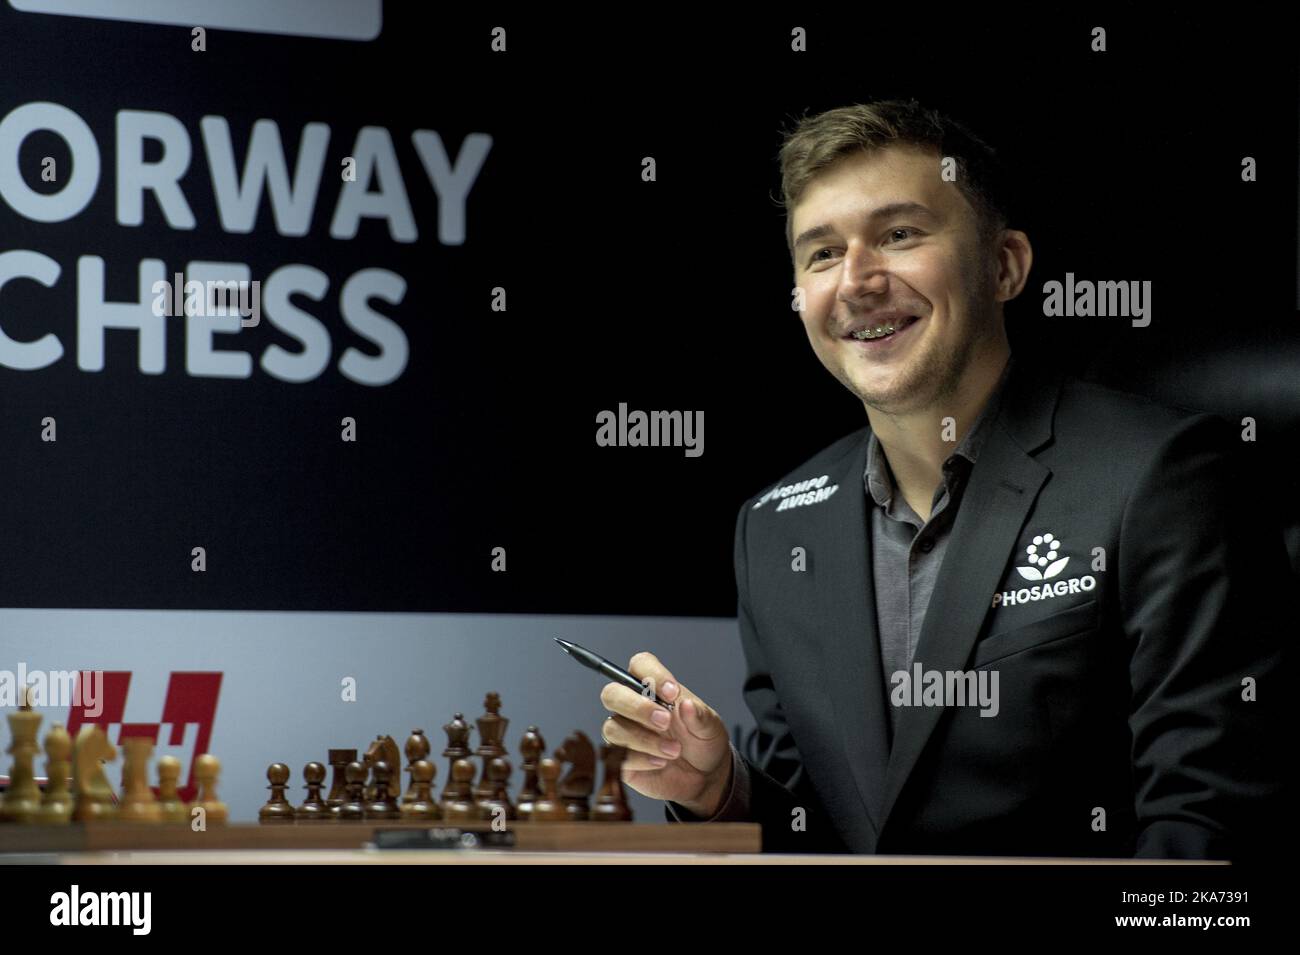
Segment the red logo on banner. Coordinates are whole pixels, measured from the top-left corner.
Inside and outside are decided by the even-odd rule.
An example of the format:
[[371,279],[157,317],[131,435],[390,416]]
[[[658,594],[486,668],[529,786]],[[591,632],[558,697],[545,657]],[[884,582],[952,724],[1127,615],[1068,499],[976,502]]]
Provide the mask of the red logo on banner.
[[[131,671],[105,671],[103,675],[102,706],[96,716],[87,715],[85,704],[73,704],[68,717],[67,730],[74,738],[83,724],[100,724],[110,736],[113,723],[120,725],[116,743],[127,737],[145,737],[157,744],[162,724],[171,724],[168,745],[175,746],[183,743],[186,724],[194,723],[198,727],[193,750],[190,755],[188,776],[184,785],[179,788],[179,798],[186,802],[193,801],[197,790],[194,779],[194,761],[197,756],[207,753],[223,674],[219,672],[172,672],[163,704],[161,718],[158,723],[127,723],[123,721],[131,676]],[[74,693],[74,700],[82,699],[81,684],[88,674],[80,671]]]

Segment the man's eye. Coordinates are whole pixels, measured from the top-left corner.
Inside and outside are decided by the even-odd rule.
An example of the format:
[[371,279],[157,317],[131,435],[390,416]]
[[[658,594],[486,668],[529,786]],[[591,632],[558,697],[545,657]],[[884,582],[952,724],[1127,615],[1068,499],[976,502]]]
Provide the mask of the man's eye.
[[[920,234],[920,230],[910,227],[900,227],[890,230],[889,235],[891,239],[900,233],[904,233],[904,238],[897,241],[902,241]],[[830,248],[824,248],[814,252],[809,261],[810,264],[827,260],[820,257],[824,253],[835,251]]]

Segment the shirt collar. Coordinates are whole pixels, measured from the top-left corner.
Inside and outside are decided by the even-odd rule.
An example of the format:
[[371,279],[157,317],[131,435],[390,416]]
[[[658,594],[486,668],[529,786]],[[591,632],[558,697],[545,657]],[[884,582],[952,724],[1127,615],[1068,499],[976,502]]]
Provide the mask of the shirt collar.
[[[959,458],[974,466],[998,411],[1014,358],[1012,355],[1008,360],[990,396],[963,438],[945,461],[945,483],[952,478],[951,472],[963,466],[957,462]],[[875,433],[871,430],[868,441],[867,465],[864,475],[864,484],[869,495],[879,506],[887,508],[893,496],[894,484],[886,456]]]

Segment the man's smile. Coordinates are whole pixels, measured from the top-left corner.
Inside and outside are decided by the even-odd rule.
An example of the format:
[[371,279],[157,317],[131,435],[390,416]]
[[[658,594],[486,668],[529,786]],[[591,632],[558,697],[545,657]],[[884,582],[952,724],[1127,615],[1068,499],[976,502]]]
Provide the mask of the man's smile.
[[915,337],[913,328],[924,321],[922,317],[908,315],[895,320],[889,320],[872,325],[862,325],[856,330],[845,336],[846,341],[872,354],[876,354],[894,350],[896,346]]

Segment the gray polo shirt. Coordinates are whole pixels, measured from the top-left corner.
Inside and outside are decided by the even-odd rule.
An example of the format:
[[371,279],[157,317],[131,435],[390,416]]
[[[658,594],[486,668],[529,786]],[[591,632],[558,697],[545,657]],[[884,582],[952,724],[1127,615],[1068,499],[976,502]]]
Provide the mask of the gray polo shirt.
[[[930,598],[971,469],[995,419],[1011,364],[1009,359],[987,403],[942,466],[943,480],[932,497],[930,518],[924,521],[897,490],[888,461],[874,432],[870,434],[864,488],[876,506],[870,509],[870,534],[881,660],[887,700],[894,687],[890,676],[911,667]],[[895,716],[892,706],[886,706],[889,736],[892,744]]]
[[[869,510],[869,530],[880,649],[886,696],[892,691],[891,674],[911,666],[931,595],[968,478],[998,412],[1013,358],[1006,364],[988,401],[942,466],[943,480],[933,495],[930,518],[924,521],[896,490],[892,472],[874,431],[870,433],[863,485],[867,497],[876,505]],[[731,750],[733,768],[731,789],[719,812],[706,821],[742,821],[748,818],[750,790],[748,771],[733,743]],[[665,801],[669,816],[678,821],[699,821],[703,820],[672,801]],[[887,705],[889,739],[892,743],[895,715]]]

